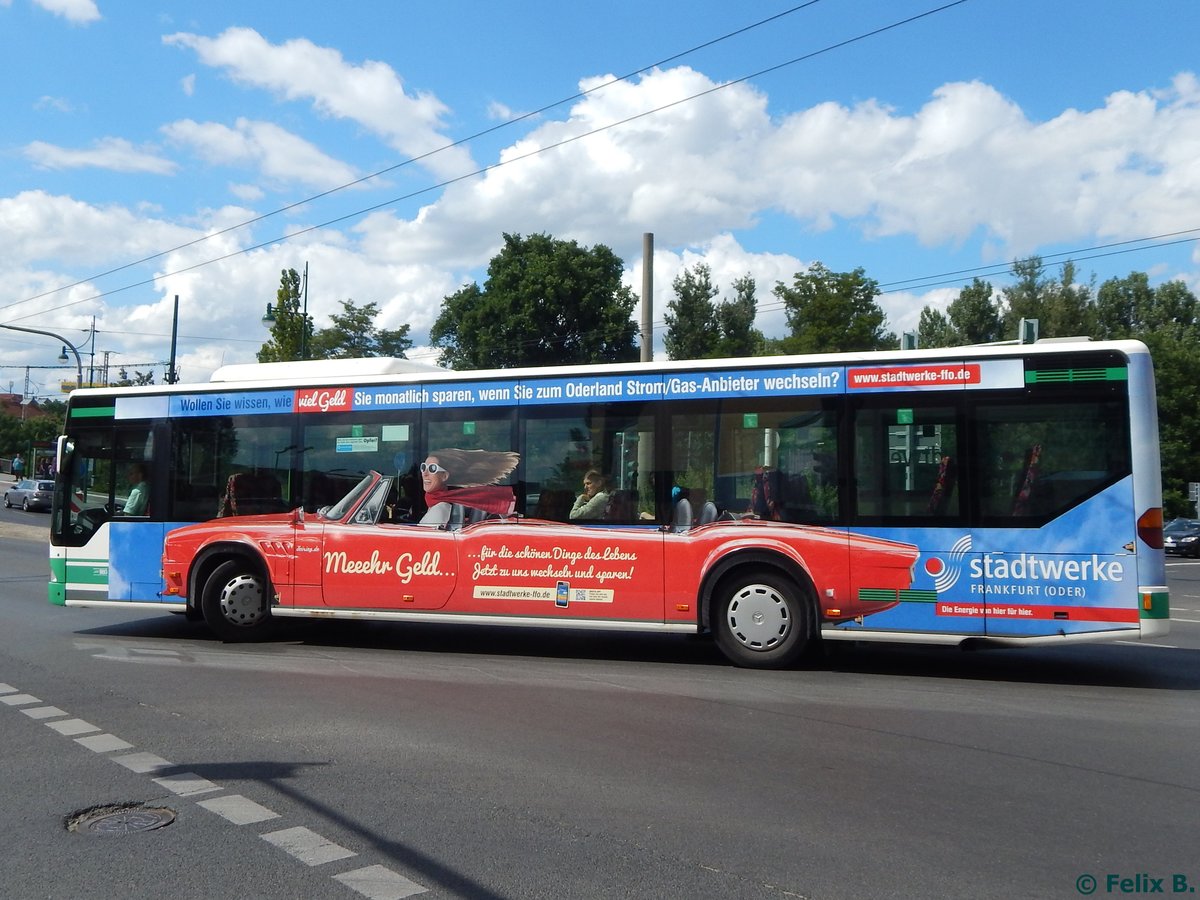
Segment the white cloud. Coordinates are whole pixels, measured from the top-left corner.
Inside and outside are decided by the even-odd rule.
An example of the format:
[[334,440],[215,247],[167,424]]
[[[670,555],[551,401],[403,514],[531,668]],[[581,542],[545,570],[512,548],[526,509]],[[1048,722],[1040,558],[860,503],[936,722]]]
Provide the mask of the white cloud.
[[35,105],[35,109],[40,110],[50,110],[62,113],[70,113],[74,111],[74,108],[70,101],[64,98],[44,95],[39,97]]
[[[385,139],[392,147],[412,158],[452,143],[442,132],[442,119],[449,110],[431,93],[406,91],[402,80],[388,64],[369,60],[357,66],[345,61],[339,52],[300,38],[274,45],[250,28],[230,28],[214,39],[185,32],[164,36],[163,43],[192,49],[204,64],[227,71],[236,82],[272,91],[290,101],[308,100],[321,114],[352,121]],[[451,177],[470,171],[475,167],[465,149],[457,148],[438,153],[422,163],[434,172]]]
[[194,73],[183,77],[180,81],[181,88],[184,94],[189,97],[194,96],[196,77]]
[[348,183],[359,177],[354,169],[322,153],[316,146],[272,123],[238,118],[233,128],[217,123],[198,123],[190,119],[177,121],[161,129],[172,141],[190,148],[208,162],[218,165],[256,165],[264,177],[281,188],[296,184],[322,190]]
[[[1187,73],[1161,91],[1116,92],[1095,109],[1069,110],[1039,123],[991,86],[977,82],[945,84],[907,115],[872,99],[853,105],[824,103],[780,117],[771,114],[765,92],[743,83],[638,119],[634,117],[715,87],[704,74],[682,66],[604,88],[578,100],[558,119],[541,118],[498,155],[506,164],[433,195],[417,213],[377,210],[341,230],[328,228],[244,254],[240,250],[271,238],[246,228],[157,260],[154,299],[107,298],[99,305],[111,330],[128,330],[131,353],[165,347],[164,303],[180,293],[185,376],[207,377],[206,365],[250,360],[265,337],[257,320],[278,286],[280,269],[310,267],[310,308],[322,326],[341,300],[379,303],[384,328],[411,323],[413,340],[422,343],[444,297],[467,281],[480,280],[505,231],[608,244],[627,262],[627,282],[640,293],[642,233],[656,234],[654,319],[661,324],[678,271],[704,260],[727,297],[734,279],[749,272],[758,281],[759,327],[772,338],[784,334],[784,316],[770,290],[808,265],[799,255],[806,231],[838,228],[881,241],[900,235],[933,247],[980,241],[989,262],[1021,256],[1049,243],[1119,240],[1194,227],[1200,192],[1200,84]],[[165,40],[193,49],[204,64],[226,69],[238,82],[311,103],[322,114],[353,120],[398,147],[427,147],[441,143],[445,108],[434,98],[408,95],[396,73],[379,63],[349,65],[337,53],[300,40],[274,46],[246,29],[233,29],[212,40],[181,34]],[[51,286],[75,280],[46,270],[101,269],[139,258],[262,215],[240,206],[192,212],[184,225],[135,208],[105,208],[46,193],[29,192],[0,201],[0,274],[9,285]],[[353,180],[355,172],[320,146],[270,122],[240,118],[230,123],[177,121],[164,132],[212,164],[255,167],[264,183],[239,173],[231,190],[248,205],[262,199],[264,186],[301,183],[319,189]],[[915,329],[922,305],[944,309],[957,288],[881,296],[891,330]],[[766,215],[794,231],[796,254],[775,233],[773,254],[755,249],[757,222]],[[31,145],[40,164],[98,164],[99,153]],[[152,153],[113,142],[114,157],[156,159]],[[232,257],[177,275],[167,275],[228,254]],[[585,90],[608,79],[582,81]]]
[[34,4],[55,15],[64,18],[73,24],[88,24],[101,18],[98,8],[93,0],[33,0]]
[[32,142],[24,148],[24,155],[37,166],[48,169],[64,169],[95,168],[121,172],[166,175],[173,174],[177,168],[176,164],[152,151],[135,148],[129,141],[119,138],[105,138],[96,141],[90,149],[79,150],[66,148],[39,141]]

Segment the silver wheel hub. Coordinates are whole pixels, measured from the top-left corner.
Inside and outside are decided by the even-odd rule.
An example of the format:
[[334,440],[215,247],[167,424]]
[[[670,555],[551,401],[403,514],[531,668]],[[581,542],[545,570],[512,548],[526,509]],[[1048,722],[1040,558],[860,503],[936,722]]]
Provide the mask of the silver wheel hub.
[[785,641],[791,630],[793,623],[785,598],[774,587],[764,584],[749,584],[738,590],[727,607],[726,620],[730,634],[747,649],[764,651],[776,649]]
[[262,582],[256,577],[249,575],[239,575],[227,582],[222,589],[220,596],[220,608],[222,616],[233,625],[250,626],[257,624],[265,615],[266,610],[265,597]]

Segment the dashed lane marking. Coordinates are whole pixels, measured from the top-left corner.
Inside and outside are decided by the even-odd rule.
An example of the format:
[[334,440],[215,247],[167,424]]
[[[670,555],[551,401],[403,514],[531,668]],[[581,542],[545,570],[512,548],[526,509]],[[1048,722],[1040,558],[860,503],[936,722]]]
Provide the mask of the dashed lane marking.
[[[55,706],[41,705],[43,701],[7,683],[0,683],[0,703],[13,707],[23,707],[20,712],[99,754],[133,749],[134,745],[79,718],[71,718],[69,713]],[[426,888],[383,865],[372,865],[330,876],[349,889],[371,900],[398,900],[427,892]],[[302,825],[259,835],[265,840],[309,866],[318,866],[358,856],[355,851],[340,846]],[[227,794],[196,801],[197,805],[240,827],[281,818],[279,814],[239,794]],[[181,797],[189,797],[228,790],[192,772],[177,772],[152,779],[156,783]],[[153,753],[140,751],[106,757],[136,774],[149,774],[176,768],[175,764]]]
[[196,804],[220,816],[235,825],[245,825],[280,818],[279,814],[241,795],[236,794],[200,801]]
[[335,880],[339,881],[371,900],[398,900],[426,892],[426,888],[380,865],[375,865],[333,876]]
[[66,712],[54,706],[44,706],[40,707],[22,709],[21,712],[33,719],[38,720],[66,716]]
[[358,855],[354,852],[334,843],[305,827],[298,826],[280,831],[261,834],[262,838],[283,850],[307,865],[315,866]]

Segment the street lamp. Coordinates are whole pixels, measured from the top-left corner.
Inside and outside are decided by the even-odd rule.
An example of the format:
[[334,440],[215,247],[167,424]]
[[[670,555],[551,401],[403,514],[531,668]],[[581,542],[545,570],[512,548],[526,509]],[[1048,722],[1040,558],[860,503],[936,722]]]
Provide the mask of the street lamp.
[[58,358],[63,361],[69,360],[66,353],[68,347],[74,355],[77,367],[77,387],[82,387],[82,371],[81,358],[76,346],[64,337],[53,332],[29,327],[4,324],[0,326],[7,329],[50,336],[58,340],[64,345]]

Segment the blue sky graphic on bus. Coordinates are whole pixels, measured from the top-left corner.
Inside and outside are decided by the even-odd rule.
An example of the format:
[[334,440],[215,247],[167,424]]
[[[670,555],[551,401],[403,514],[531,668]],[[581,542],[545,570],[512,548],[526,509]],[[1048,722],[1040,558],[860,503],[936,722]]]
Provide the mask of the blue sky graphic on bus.
[[854,530],[886,538],[908,540],[921,549],[910,590],[900,592],[900,605],[842,625],[841,629],[975,634],[994,636],[1087,632],[1117,628],[1137,628],[1140,612],[1128,602],[1138,583],[1135,535],[1127,512],[1133,501],[1133,479],[1125,479],[1042,527],[1033,550],[1027,528],[992,528],[973,532],[952,528],[858,528]]

